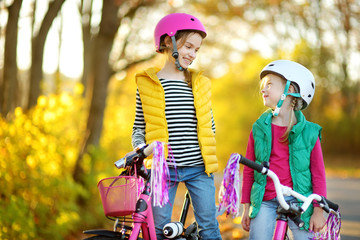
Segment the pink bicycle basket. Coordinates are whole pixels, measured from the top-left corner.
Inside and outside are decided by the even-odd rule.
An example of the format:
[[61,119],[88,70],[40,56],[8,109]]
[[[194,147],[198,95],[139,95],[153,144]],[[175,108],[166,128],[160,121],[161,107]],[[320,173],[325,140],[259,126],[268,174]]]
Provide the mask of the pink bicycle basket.
[[137,198],[138,198],[138,180],[136,176],[120,176],[116,177],[112,177],[100,180],[98,184],[98,188],[100,193],[103,207],[105,215],[114,217],[130,215],[135,211]]

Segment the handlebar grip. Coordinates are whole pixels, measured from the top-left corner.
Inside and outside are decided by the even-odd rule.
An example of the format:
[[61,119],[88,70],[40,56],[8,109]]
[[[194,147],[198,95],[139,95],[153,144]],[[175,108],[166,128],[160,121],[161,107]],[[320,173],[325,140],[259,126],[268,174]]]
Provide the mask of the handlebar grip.
[[114,163],[115,165],[118,169],[123,168],[124,168],[133,164],[134,163],[134,159],[141,159],[141,161],[146,158],[146,156],[150,154],[152,151],[152,147],[147,144],[140,145],[142,146],[137,147],[133,153],[129,153],[125,156],[119,160]]
[[118,160],[114,163],[115,167],[119,169],[121,168],[125,168],[126,166],[126,160],[124,156],[123,158],[122,158],[119,160]]
[[334,203],[326,198],[324,197],[325,200],[329,206],[329,207],[335,211],[338,211],[339,207],[339,205],[335,203]]
[[255,170],[260,173],[262,172],[263,168],[263,166],[253,161],[246,158],[241,155],[240,154],[240,159],[239,161],[240,163],[245,165]]
[[131,162],[134,159],[132,158],[138,157],[138,152],[137,154],[136,152],[132,154],[124,157],[114,163],[114,164],[118,169],[127,167]]

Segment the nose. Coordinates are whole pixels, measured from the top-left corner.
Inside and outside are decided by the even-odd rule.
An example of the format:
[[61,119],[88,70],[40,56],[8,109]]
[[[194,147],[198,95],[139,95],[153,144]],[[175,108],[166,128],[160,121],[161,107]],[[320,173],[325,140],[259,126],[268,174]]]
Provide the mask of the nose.
[[189,52],[191,53],[189,54],[192,59],[195,59],[196,57],[196,52],[197,51],[193,50]]

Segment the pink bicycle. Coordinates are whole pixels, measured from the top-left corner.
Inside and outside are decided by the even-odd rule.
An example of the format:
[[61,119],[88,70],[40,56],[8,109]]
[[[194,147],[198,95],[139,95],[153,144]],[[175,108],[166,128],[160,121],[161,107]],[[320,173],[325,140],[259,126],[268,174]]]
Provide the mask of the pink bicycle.
[[[143,167],[143,161],[145,157],[151,154],[153,150],[153,144],[151,145],[145,145],[128,154],[121,159],[115,162],[115,166],[120,169],[127,169],[122,173],[116,177],[102,179],[98,184],[104,210],[106,217],[111,220],[115,221],[113,231],[97,229],[93,230],[87,230],[82,233],[94,235],[85,239],[88,240],[128,239],[133,240],[137,239],[156,240],[156,236],[152,210],[151,203],[152,205],[151,186],[150,182],[151,174]],[[169,239],[181,239],[198,240],[197,224],[194,222],[186,228],[184,228],[185,223],[190,204],[190,197],[187,191],[185,198],[179,222],[174,222],[166,224],[163,229],[164,236]],[[138,194],[139,188],[138,185],[141,177],[145,182],[141,194]]]
[[[227,206],[228,212],[237,213],[238,206],[231,205],[239,199],[237,192],[234,190],[239,188],[238,178],[232,176],[238,172],[239,172],[239,163],[247,166],[264,175],[266,175],[271,178],[274,183],[278,201],[280,205],[277,210],[277,216],[273,239],[276,240],[290,239],[287,234],[288,224],[288,219],[292,220],[300,227],[304,226],[304,223],[300,217],[302,213],[304,213],[313,202],[315,200],[323,210],[329,214],[324,232],[320,234],[314,234],[313,239],[319,239],[336,240],[340,239],[341,218],[338,204],[334,203],[322,196],[316,194],[312,194],[306,197],[296,192],[292,189],[281,184],[276,174],[270,170],[267,163],[259,164],[244,157],[238,154],[232,154],[224,172],[223,191],[220,206]],[[296,198],[296,202],[291,201],[287,202],[283,196],[292,196]]]

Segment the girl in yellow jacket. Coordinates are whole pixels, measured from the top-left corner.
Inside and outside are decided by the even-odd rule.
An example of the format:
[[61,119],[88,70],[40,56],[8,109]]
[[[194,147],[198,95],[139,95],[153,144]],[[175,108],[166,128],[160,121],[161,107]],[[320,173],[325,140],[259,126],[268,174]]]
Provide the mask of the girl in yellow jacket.
[[172,208],[179,182],[184,182],[190,194],[199,231],[199,235],[204,239],[221,239],[216,214],[214,177],[212,173],[217,171],[218,165],[216,154],[215,129],[211,106],[211,81],[200,73],[187,68],[195,59],[203,40],[206,36],[205,28],[197,18],[191,15],[183,13],[174,13],[166,16],[160,20],[155,29],[154,36],[156,51],[167,55],[167,60],[161,69],[152,68],[144,70],[136,75],[137,90],[136,99],[136,113],[132,136],[132,143],[134,148],[142,144],[149,144],[155,141],[167,143],[171,146],[174,161],[168,163],[170,167],[171,183],[169,183],[169,202],[163,207],[153,207],[153,212],[157,235],[157,239],[163,239],[162,229],[166,223],[171,222]]

